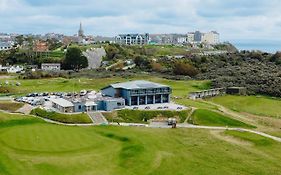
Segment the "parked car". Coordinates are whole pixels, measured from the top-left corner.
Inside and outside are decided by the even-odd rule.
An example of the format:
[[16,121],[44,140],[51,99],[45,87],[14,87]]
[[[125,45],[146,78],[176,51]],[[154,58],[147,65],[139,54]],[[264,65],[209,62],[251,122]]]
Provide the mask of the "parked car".
[[148,106],[146,107],[144,108],[146,109],[152,109]]
[[80,92],[80,96],[85,96],[87,93],[87,91],[85,90],[81,90]]
[[163,109],[163,107],[159,107],[156,109]]
[[133,107],[133,110],[138,110],[140,108],[137,107]]

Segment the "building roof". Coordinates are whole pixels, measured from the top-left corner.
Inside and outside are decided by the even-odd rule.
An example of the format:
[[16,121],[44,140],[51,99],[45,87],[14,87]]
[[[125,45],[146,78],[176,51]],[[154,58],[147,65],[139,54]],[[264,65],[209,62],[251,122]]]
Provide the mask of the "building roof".
[[86,101],[85,106],[97,106],[97,104],[95,102],[91,101]]
[[157,88],[161,88],[168,87],[168,86],[157,83],[152,82],[143,80],[139,80],[135,81],[131,81],[122,83],[112,84],[110,86],[116,89],[120,88],[123,89],[142,89]]
[[42,66],[60,66],[62,64],[58,63],[42,63]]
[[53,99],[49,100],[52,101],[52,102],[57,104],[62,107],[74,107],[74,104],[71,102],[62,98],[58,98],[57,99]]
[[10,43],[4,42],[0,42],[0,47],[12,47],[12,44]]

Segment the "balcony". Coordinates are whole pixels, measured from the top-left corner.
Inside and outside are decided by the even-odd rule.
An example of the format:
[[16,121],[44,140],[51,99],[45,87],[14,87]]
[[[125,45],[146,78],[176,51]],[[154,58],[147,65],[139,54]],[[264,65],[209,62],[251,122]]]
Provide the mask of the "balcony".
[[169,94],[173,91],[169,88],[164,88],[166,89],[156,89],[140,90],[134,90],[130,91],[131,96],[147,95],[151,95],[164,94]]

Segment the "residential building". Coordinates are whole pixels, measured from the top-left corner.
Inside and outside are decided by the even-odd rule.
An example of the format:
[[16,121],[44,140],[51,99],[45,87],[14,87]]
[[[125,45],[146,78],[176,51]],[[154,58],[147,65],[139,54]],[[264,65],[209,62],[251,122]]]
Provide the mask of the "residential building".
[[202,33],[200,31],[196,31],[194,34],[194,42],[201,42],[202,40]]
[[7,50],[9,50],[13,48],[13,43],[7,42],[0,42],[0,51]]
[[36,41],[35,42],[33,47],[33,51],[36,52],[48,52],[49,51],[49,47],[47,42],[38,40]]
[[45,63],[41,64],[41,69],[44,71],[60,71],[61,69],[61,64],[59,63]]
[[218,44],[220,41],[219,37],[219,33],[218,33],[215,31],[210,31],[212,32],[204,33],[202,36],[202,42],[209,44]]
[[0,65],[0,72],[15,73],[19,73],[24,70],[23,66],[12,66],[2,67],[2,65]]
[[170,95],[172,91],[172,89],[168,86],[152,82],[140,80],[138,81],[133,81],[122,83],[112,84],[102,89],[102,93],[106,96],[125,99],[125,104],[128,106],[143,105],[150,104],[165,103],[169,103],[170,101]]
[[194,32],[189,32],[187,35],[187,42],[189,43],[193,43],[194,42],[194,38],[195,34]]
[[117,36],[116,35],[115,41],[116,43],[126,45],[144,45],[149,43],[150,37],[149,39],[149,34],[147,33],[145,34],[121,34]]

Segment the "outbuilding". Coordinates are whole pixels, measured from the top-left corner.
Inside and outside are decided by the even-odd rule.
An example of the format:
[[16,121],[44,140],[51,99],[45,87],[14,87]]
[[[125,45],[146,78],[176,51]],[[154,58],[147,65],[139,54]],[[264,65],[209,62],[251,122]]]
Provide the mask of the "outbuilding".
[[52,102],[52,107],[56,109],[60,112],[65,113],[73,113],[74,111],[74,104],[71,102],[62,98],[56,98],[58,99],[53,99],[49,100]]

